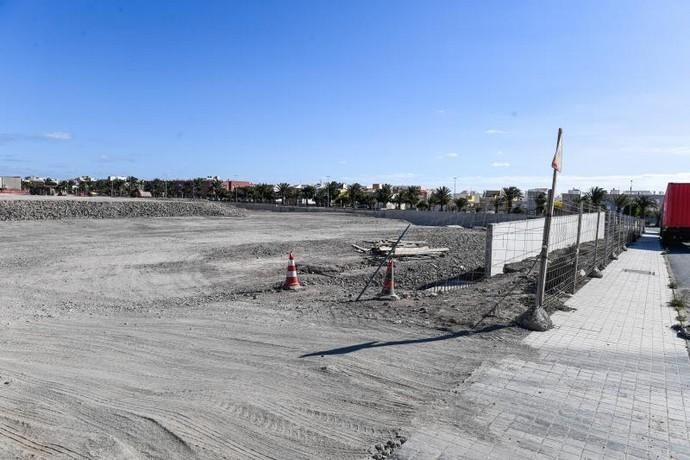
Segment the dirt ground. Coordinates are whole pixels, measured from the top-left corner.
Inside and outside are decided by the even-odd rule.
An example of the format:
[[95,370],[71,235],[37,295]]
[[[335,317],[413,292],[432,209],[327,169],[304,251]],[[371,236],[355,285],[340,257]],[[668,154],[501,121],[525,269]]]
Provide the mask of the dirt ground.
[[[527,307],[529,281],[524,273],[505,275],[442,294],[416,289],[436,280],[463,276],[482,268],[484,235],[479,231],[444,228],[413,228],[405,237],[451,248],[448,257],[398,262],[400,302],[370,300],[380,288],[382,272],[361,303],[352,301],[380,260],[354,252],[349,244],[396,237],[406,224],[399,221],[330,214],[256,212],[239,218],[211,217],[0,222],[0,458],[136,458],[349,459],[372,458],[375,445],[402,439],[440,410],[473,370],[510,354],[530,353],[518,341],[525,333],[510,326],[512,319]],[[294,251],[305,288],[295,293],[273,289],[284,280],[289,250]]]

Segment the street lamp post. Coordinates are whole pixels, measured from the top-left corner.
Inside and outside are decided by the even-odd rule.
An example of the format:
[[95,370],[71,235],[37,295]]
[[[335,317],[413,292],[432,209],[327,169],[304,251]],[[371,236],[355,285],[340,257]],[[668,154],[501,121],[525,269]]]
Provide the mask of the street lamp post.
[[326,176],[327,178],[327,184],[326,182],[327,188],[327,207],[330,208],[330,202],[331,204],[330,195],[330,176]]

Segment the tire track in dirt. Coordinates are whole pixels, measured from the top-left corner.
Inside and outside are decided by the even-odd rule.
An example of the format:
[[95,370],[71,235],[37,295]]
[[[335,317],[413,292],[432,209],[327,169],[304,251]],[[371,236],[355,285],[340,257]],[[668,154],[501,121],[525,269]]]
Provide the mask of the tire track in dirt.
[[[17,302],[0,305],[0,314],[13,319],[0,325],[0,376],[11,383],[0,386],[0,412],[11,421],[1,422],[36,444],[32,447],[0,435],[0,456],[26,456],[32,452],[38,457],[132,458],[343,459],[365,459],[374,445],[393,439],[436,401],[443,401],[451,389],[492,352],[500,356],[512,343],[495,343],[473,336],[448,337],[448,332],[399,323],[410,303],[401,302],[397,311],[384,304],[343,302],[352,286],[338,284],[316,273],[305,275],[307,289],[293,293],[272,291],[271,286],[285,278],[284,253],[287,247],[303,247],[301,263],[311,264],[315,271],[328,264],[363,275],[371,269],[357,254],[350,254],[349,242],[392,236],[403,226],[400,222],[333,216],[261,215],[241,219],[183,219],[121,220],[115,227],[109,222],[42,222],[40,227],[8,225],[12,245],[0,242],[0,249],[21,258],[29,254],[38,261],[49,255],[45,265],[20,263],[0,281],[0,289]],[[76,453],[38,453],[43,445]]]

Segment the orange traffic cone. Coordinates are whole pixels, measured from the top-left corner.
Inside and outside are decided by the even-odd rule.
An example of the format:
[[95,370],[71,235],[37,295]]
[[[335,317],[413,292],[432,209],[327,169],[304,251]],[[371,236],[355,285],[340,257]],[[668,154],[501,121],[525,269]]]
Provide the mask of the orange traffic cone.
[[283,289],[288,289],[293,290],[302,288],[297,275],[297,270],[296,266],[292,252],[290,252],[289,256],[286,280],[283,285]]
[[388,263],[382,291],[376,298],[382,300],[397,300],[400,298],[395,293],[394,270],[395,265],[393,259],[389,259]]

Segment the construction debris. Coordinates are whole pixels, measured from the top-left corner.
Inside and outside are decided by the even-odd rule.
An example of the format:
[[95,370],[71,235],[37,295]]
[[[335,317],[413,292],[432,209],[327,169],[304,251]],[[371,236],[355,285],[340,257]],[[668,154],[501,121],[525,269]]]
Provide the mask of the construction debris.
[[[401,241],[391,254],[398,257],[431,256],[439,256],[449,252],[449,248],[445,247],[435,248],[429,247],[427,241]],[[356,244],[351,245],[357,252],[364,253],[369,253],[374,255],[385,256],[389,254],[395,241],[387,240],[380,240],[378,241],[367,241],[365,242],[373,245],[369,248],[365,248]]]

